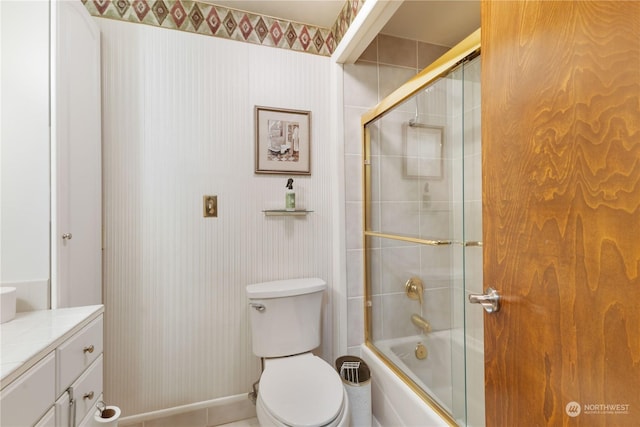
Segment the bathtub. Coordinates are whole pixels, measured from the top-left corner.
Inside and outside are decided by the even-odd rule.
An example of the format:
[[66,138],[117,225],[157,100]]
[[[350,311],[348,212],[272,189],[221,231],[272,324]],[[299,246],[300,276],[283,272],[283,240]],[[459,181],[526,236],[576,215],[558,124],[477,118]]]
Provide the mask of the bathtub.
[[[382,427],[399,425],[428,427],[435,426],[450,426],[453,417],[458,425],[484,425],[484,410],[483,391],[480,399],[476,396],[465,397],[465,373],[477,376],[479,372],[468,372],[465,368],[465,346],[460,331],[447,331],[436,331],[426,335],[412,336],[382,341],[376,344],[377,349],[412,380],[417,387],[425,391],[437,405],[432,405],[427,403],[404,381],[378,357],[375,351],[363,344],[362,348],[363,358],[369,365],[373,365],[372,374],[372,392],[374,415]],[[467,360],[467,365],[477,366],[478,362],[482,363],[482,346],[468,339],[467,351],[471,360]],[[416,357],[415,348],[419,342],[426,346],[428,353],[427,357],[421,360]],[[478,375],[484,376],[481,370]]]

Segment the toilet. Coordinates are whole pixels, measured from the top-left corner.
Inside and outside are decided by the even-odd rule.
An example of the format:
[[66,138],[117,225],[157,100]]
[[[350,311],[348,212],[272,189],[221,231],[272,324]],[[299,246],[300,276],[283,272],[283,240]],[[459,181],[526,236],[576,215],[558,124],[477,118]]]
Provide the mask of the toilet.
[[245,289],[249,300],[253,353],[263,360],[263,371],[259,381],[256,409],[258,421],[261,426],[349,427],[350,415],[348,398],[340,377],[333,367],[311,352],[321,344],[321,309],[326,283],[320,278],[306,278],[250,284]]

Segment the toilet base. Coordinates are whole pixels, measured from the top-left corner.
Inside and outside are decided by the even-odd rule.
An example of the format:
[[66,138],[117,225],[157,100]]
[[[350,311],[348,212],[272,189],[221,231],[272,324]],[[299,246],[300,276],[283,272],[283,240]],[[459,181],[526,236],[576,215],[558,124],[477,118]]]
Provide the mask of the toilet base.
[[[261,427],[290,427],[278,420],[269,413],[264,406],[260,393],[258,391],[258,396],[256,402],[256,411],[258,420]],[[345,390],[343,388],[343,405],[341,410],[337,417],[332,422],[321,427],[350,427],[350,421],[351,417],[348,396]]]

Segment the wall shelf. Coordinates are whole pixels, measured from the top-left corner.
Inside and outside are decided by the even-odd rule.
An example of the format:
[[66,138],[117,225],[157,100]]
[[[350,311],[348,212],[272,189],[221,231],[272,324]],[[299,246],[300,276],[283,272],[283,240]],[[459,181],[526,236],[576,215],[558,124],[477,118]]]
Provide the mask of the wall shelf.
[[311,210],[306,210],[302,209],[293,211],[288,211],[284,209],[272,209],[268,210],[264,210],[261,212],[264,212],[265,216],[305,216],[309,213],[314,212]]

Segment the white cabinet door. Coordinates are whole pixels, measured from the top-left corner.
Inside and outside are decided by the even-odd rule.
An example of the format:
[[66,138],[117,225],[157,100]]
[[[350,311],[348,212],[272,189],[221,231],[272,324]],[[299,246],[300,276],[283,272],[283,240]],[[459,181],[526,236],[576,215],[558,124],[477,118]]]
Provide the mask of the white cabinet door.
[[55,398],[55,354],[52,352],[45,357],[16,380],[0,392],[0,426],[32,426],[50,409]]
[[56,427],[55,420],[55,407],[52,407],[38,422],[34,427]]
[[80,1],[55,1],[51,3],[52,21],[52,78],[52,113],[53,185],[52,232],[53,236],[52,301],[54,307],[66,307],[98,304],[102,302],[101,223],[101,131],[100,34],[97,26]]

